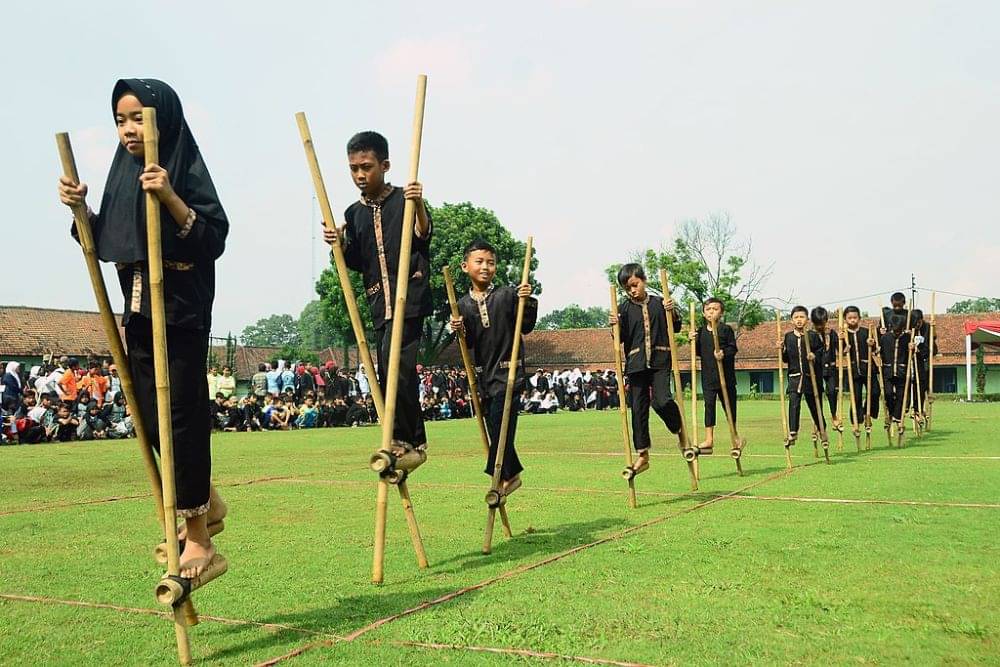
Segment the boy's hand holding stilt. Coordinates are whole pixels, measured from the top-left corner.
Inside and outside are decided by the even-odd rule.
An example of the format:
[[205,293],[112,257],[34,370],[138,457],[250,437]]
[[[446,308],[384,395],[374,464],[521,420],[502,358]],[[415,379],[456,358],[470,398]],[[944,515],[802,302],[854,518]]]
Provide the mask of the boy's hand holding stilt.
[[464,335],[464,321],[462,317],[451,317],[449,321],[450,328],[453,333]]
[[522,283],[518,288],[517,293],[519,298],[526,298],[531,296],[532,292],[532,286],[528,283]]
[[64,205],[71,207],[83,206],[87,205],[85,200],[88,190],[87,184],[82,183],[76,184],[66,176],[62,176],[59,180],[59,184],[58,188],[60,199]]
[[619,319],[618,318],[617,313],[612,312],[609,316],[609,326],[614,326],[618,324],[619,323]]

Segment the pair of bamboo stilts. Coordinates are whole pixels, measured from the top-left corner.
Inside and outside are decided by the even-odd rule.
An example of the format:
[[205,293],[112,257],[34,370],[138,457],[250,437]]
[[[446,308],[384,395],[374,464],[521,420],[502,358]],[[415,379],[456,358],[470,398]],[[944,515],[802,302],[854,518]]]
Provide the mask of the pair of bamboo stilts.
[[[843,425],[844,404],[843,399],[844,375],[846,371],[847,382],[850,398],[850,408],[849,415],[857,451],[861,452],[860,428],[854,381],[854,369],[850,353],[845,355],[847,336],[847,330],[844,318],[843,309],[838,308],[838,394],[838,409],[840,421]],[[842,426],[841,428],[841,450],[842,448]]]
[[790,470],[793,468],[793,463],[791,458],[790,449],[792,442],[789,421],[788,410],[786,406],[785,399],[786,393],[783,374],[784,366],[784,362],[782,354],[783,337],[782,324],[782,315],[780,309],[775,309],[775,316],[777,339],[777,350],[779,399],[784,436],[784,443],[786,463],[786,468]]
[[[478,427],[484,455],[489,457],[490,440],[478,391],[475,369],[469,349],[463,336],[456,335],[469,385],[469,390]],[[443,273],[452,317],[460,317],[457,298],[449,267],[444,266]],[[505,504],[499,506],[501,520],[506,538],[512,537],[512,532]],[[505,411],[510,406],[505,405]],[[491,479],[491,491],[493,490]]]
[[[809,376],[814,404],[816,408],[817,418],[814,422],[823,446],[825,461],[830,464],[827,432],[824,423],[824,414],[822,406],[822,397],[819,393],[815,372],[814,363],[807,358],[811,352],[809,341],[809,330],[804,328],[803,333],[796,345],[801,343],[803,347],[802,355],[803,365],[808,368],[802,372]],[[790,451],[790,447],[794,440],[791,435],[788,411],[785,404],[785,392],[783,376],[783,365],[782,350],[780,345],[783,341],[782,321],[780,311],[776,309],[776,324],[778,347],[778,377],[781,395],[780,402],[785,436],[786,466],[789,470],[793,467]],[[801,428],[801,402],[808,394],[800,391],[800,430]]]
[[[73,209],[75,225],[111,353],[118,370],[127,403],[133,407],[132,418],[151,490],[157,517],[163,531],[166,551],[166,574],[156,587],[155,594],[158,601],[172,608],[179,662],[187,666],[192,661],[188,627],[200,622],[189,594],[226,572],[228,564],[220,554],[215,556],[197,579],[180,578],[180,554],[176,520],[176,501],[169,377],[163,283],[160,202],[154,194],[146,193],[147,257],[149,273],[159,445],[162,467],[157,465],[145,417],[138,409],[131,370],[101,271],[87,211],[81,205]],[[155,108],[143,108],[145,165],[158,164],[158,137]],[[58,133],[56,140],[64,175],[74,183],[80,183],[68,133]]]
[[[428,568],[428,562],[406,482],[407,473],[424,462],[425,456],[421,451],[397,469],[395,456],[387,467],[379,462],[392,450],[392,439],[398,390],[398,379],[406,300],[409,281],[409,258],[411,253],[416,203],[406,199],[404,207],[394,309],[395,316],[392,320],[388,369],[386,373],[386,392],[383,396],[368,345],[339,236],[332,245],[332,253],[363,366],[371,382],[371,392],[381,426],[381,448],[372,459],[372,465],[380,474],[377,487],[372,582],[380,585],[384,579],[384,554],[386,531],[388,488],[391,483],[395,485],[399,493],[419,568]],[[296,120],[326,229],[335,230],[334,217],[305,114],[299,111]],[[410,156],[409,182],[416,182],[418,174],[427,78],[421,74],[418,78]]]

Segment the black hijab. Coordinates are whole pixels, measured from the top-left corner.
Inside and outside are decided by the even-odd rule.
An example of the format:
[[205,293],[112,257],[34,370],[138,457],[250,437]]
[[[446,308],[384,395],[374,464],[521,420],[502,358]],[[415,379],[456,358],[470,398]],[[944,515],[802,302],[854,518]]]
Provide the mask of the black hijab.
[[[172,187],[184,202],[200,215],[225,220],[225,214],[197,145],[185,121],[180,100],[175,91],[164,82],[153,79],[120,79],[114,86],[112,97],[112,113],[115,114],[118,100],[127,93],[133,93],[144,107],[156,107],[159,136],[159,164],[167,171]],[[100,213],[94,230],[99,258],[104,261],[128,263],[146,261],[147,255],[145,196],[138,179],[144,167],[144,159],[132,156],[119,142],[110,170],[102,198]],[[166,208],[161,206],[163,258],[181,261],[193,259],[177,236],[177,227]]]

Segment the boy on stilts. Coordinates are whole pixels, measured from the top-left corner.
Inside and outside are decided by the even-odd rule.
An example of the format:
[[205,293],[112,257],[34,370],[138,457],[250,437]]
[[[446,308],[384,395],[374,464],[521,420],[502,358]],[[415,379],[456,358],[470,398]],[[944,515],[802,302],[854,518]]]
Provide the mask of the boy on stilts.
[[[399,363],[397,401],[393,428],[392,453],[400,457],[410,450],[426,450],[427,440],[420,404],[416,363],[421,338],[423,318],[433,312],[429,279],[432,220],[424,204],[422,183],[414,182],[402,187],[393,186],[384,179],[390,168],[388,142],[380,133],[365,131],[354,135],[347,144],[348,161],[353,181],[361,193],[360,200],[346,209],[344,227],[324,226],[324,239],[329,244],[342,241],[347,267],[362,274],[375,333],[378,381],[384,393],[386,387],[392,320],[396,317],[404,317],[404,331]],[[416,209],[411,254],[403,260],[409,265],[410,278],[404,313],[394,313],[396,278],[398,269],[404,204],[406,200],[414,201]]]
[[871,373],[877,370],[870,366],[869,361],[876,344],[875,337],[869,329],[860,325],[861,319],[860,308],[852,305],[845,308],[844,317],[846,326],[845,347],[845,354],[850,360],[850,371],[853,376],[854,391],[851,400],[851,408],[857,422],[864,424],[866,439],[870,441],[872,419],[878,419],[881,393],[877,382],[872,380]]
[[882,353],[882,366],[883,382],[888,413],[891,418],[896,434],[901,436],[903,429],[902,419],[904,408],[904,387],[906,380],[907,359],[911,345],[910,332],[905,327],[907,317],[893,311],[887,323],[890,329],[881,335],[880,346]]
[[[722,401],[723,384],[719,376],[717,360],[722,361],[728,403],[732,410],[732,422],[736,425],[737,399],[735,364],[737,349],[735,333],[731,327],[723,321],[724,305],[721,300],[713,297],[706,300],[703,306],[704,323],[697,331],[695,339],[695,353],[701,360],[701,381],[704,404],[705,441],[699,445],[699,455],[709,455],[713,454],[717,402],[721,401],[725,410],[727,401]],[[718,351],[714,350],[713,329],[717,332],[719,347]]]
[[610,325],[619,324],[629,387],[629,397],[632,413],[633,444],[637,454],[633,467],[637,474],[649,468],[649,450],[651,446],[649,427],[649,411],[651,406],[671,433],[678,434],[678,446],[683,450],[685,445],[681,431],[681,419],[680,408],[672,396],[670,388],[671,360],[667,337],[667,310],[672,311],[674,333],[681,331],[681,318],[672,301],[648,293],[646,289],[647,280],[642,265],[630,262],[619,269],[617,280],[628,296],[609,317]]
[[816,429],[824,436],[823,447],[828,449],[828,441],[825,437],[825,425],[821,410],[821,397],[814,394],[813,385],[809,376],[811,363],[814,377],[818,378],[821,371],[817,362],[823,347],[820,337],[814,332],[805,330],[809,315],[806,307],[799,305],[792,308],[791,317],[793,327],[778,344],[782,352],[782,358],[787,366],[788,388],[789,447],[795,443],[799,429],[800,422],[801,400],[804,395]]
[[[464,248],[462,269],[469,277],[472,284],[470,291],[458,300],[460,316],[450,318],[451,329],[458,335],[463,336],[474,357],[483,414],[489,435],[490,448],[484,473],[493,476],[501,433],[505,398],[514,338],[532,332],[537,319],[538,301],[530,296],[533,288],[527,283],[514,287],[494,287],[493,282],[496,271],[497,251],[490,243],[480,239],[472,242]],[[509,417],[501,470],[501,496],[508,496],[521,486],[520,474],[523,470],[514,445],[518,409],[512,408]],[[516,370],[515,394],[521,393],[526,383],[523,341]],[[519,298],[526,298],[521,332],[514,331]]]
[[817,366],[822,371],[817,376],[820,391],[825,393],[830,406],[832,425],[839,433],[843,433],[843,424],[838,408],[839,377],[837,363],[839,339],[838,332],[829,328],[829,313],[824,307],[819,306],[812,309],[810,316],[815,332],[823,343]]

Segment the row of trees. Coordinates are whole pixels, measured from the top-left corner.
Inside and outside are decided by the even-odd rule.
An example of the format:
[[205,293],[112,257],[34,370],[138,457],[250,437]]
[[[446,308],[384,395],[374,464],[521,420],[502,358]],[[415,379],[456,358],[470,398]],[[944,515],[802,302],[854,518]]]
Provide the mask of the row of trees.
[[[720,297],[725,304],[728,320],[750,328],[772,316],[759,299],[760,290],[770,274],[770,267],[761,267],[752,262],[750,241],[740,241],[730,215],[721,212],[702,220],[682,221],[671,244],[658,249],[645,249],[629,259],[643,264],[652,290],[660,291],[658,271],[662,267],[669,271],[673,297],[686,309],[689,302],[701,303],[710,296]],[[322,272],[315,286],[319,298],[307,304],[297,318],[289,314],[272,315],[244,328],[240,338],[243,345],[282,347],[289,358],[310,358],[308,352],[328,348],[343,349],[345,357],[349,348],[356,345],[340,282],[333,265]],[[449,265],[459,295],[470,288],[468,277],[460,270],[463,248],[478,237],[486,240],[498,249],[496,285],[513,285],[519,280],[526,244],[512,235],[497,218],[493,211],[465,203],[429,207],[435,224],[430,253],[438,266]],[[436,313],[426,319],[421,359],[430,364],[452,340],[446,326],[450,313],[442,273],[438,269],[429,277]],[[538,329],[564,329],[606,326],[608,308],[570,305],[541,317]],[[363,320],[370,321],[361,276],[352,271],[351,282]],[[543,290],[533,274],[539,262],[536,255],[531,262],[531,282],[537,295]],[[614,283],[620,264],[605,267],[609,279]]]

